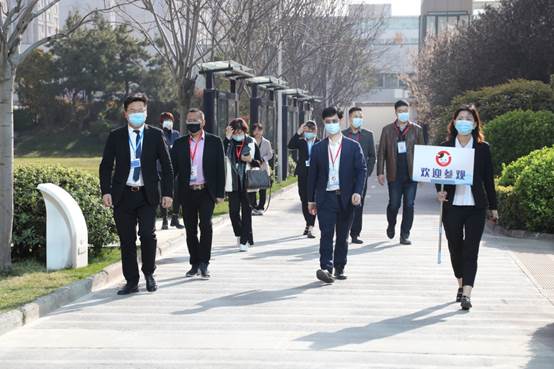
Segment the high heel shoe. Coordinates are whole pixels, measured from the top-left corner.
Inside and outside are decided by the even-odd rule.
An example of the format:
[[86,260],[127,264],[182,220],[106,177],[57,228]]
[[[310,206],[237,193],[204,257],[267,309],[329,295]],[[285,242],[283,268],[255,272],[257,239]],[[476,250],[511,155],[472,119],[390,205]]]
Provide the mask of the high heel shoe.
[[462,296],[461,303],[461,308],[466,311],[470,310],[472,307],[472,305],[470,297],[466,296]]
[[457,292],[456,298],[456,302],[461,302],[461,301],[463,294],[463,288],[459,288]]

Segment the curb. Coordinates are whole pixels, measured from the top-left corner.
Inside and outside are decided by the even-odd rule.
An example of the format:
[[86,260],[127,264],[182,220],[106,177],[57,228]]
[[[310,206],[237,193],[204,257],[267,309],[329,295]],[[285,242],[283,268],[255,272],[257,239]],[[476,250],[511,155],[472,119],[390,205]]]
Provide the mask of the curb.
[[[26,304],[20,307],[0,314],[0,336],[10,331],[28,324],[90,293],[103,288],[120,280],[123,275],[121,261],[108,266],[96,274],[82,280],[76,281],[66,286],[59,288],[47,295],[38,298],[34,301]],[[157,257],[163,258],[165,254],[177,247],[182,245],[185,234],[180,234],[179,236],[171,239],[158,246],[157,253]],[[228,214],[223,214],[213,218],[213,227],[218,227],[227,223],[228,219]],[[293,183],[273,193],[272,197],[280,194],[297,184]]]
[[541,240],[550,241],[554,241],[554,234],[534,232],[531,232],[523,230],[515,230],[507,229],[499,225],[495,224],[490,224],[490,222],[486,222],[486,230],[491,233],[497,235],[505,236],[514,238],[529,239]]

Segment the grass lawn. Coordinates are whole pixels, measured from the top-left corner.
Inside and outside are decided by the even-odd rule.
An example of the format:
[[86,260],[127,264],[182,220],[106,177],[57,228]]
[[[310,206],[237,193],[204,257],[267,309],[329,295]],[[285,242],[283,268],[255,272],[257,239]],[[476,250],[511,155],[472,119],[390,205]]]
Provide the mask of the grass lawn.
[[15,166],[22,165],[34,165],[38,166],[45,165],[59,165],[64,167],[80,169],[97,176],[101,159],[100,157],[15,157]]
[[97,273],[106,267],[120,260],[120,253],[119,248],[110,248],[105,250],[99,257],[89,257],[89,266],[78,269],[68,269],[51,272],[47,272],[44,265],[34,260],[23,261],[14,263],[11,271],[6,274],[0,274],[0,312],[16,308],[24,304],[32,301],[70,283],[86,278]]

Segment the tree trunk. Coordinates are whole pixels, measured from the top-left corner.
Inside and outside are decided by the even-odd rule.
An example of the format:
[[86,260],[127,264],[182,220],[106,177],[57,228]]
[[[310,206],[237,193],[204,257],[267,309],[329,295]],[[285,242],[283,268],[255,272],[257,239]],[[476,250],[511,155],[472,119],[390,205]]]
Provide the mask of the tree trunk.
[[191,107],[192,99],[194,95],[195,79],[190,79],[183,77],[180,84],[179,88],[178,97],[178,108],[180,116],[180,129],[181,135],[187,134],[186,125],[186,115],[188,111]]
[[13,124],[13,93],[15,72],[7,61],[0,65],[0,271],[4,271],[11,268],[11,250],[14,206],[13,199],[13,161],[14,157]]

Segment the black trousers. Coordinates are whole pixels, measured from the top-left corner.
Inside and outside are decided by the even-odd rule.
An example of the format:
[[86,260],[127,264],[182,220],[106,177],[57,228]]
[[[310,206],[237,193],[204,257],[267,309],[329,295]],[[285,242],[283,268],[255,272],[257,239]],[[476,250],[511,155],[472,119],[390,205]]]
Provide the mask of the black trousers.
[[298,191],[300,198],[302,206],[302,210],[305,221],[307,227],[314,226],[315,222],[316,216],[310,214],[308,210],[308,180],[307,176],[303,175],[298,175]]
[[357,237],[361,234],[362,228],[363,212],[363,208],[365,203],[365,199],[367,192],[367,177],[363,192],[361,195],[361,205],[354,208],[354,214],[352,226],[350,233],[351,237]]
[[[264,210],[267,197],[267,190],[263,189],[262,189],[257,192],[253,192],[249,193],[250,202],[253,209],[260,210]],[[259,199],[257,199],[257,193],[259,193]]]
[[138,192],[133,192],[127,186],[119,203],[114,208],[114,217],[117,231],[120,239],[122,263],[124,276],[127,282],[131,284],[136,284],[139,280],[139,272],[137,259],[136,244],[137,235],[136,228],[138,223],[139,228],[138,233],[140,237],[142,265],[142,272],[146,275],[153,274],[156,268],[155,262],[157,246],[157,241],[155,231],[156,211],[156,207],[147,203],[143,189]]
[[245,191],[235,191],[228,193],[229,205],[229,213],[234,233],[236,237],[240,237],[241,244],[249,243],[250,245],[254,245],[252,229],[252,213],[249,198],[249,194]]
[[453,270],[456,277],[463,279],[463,285],[473,287],[477,270],[477,262],[480,243],[485,226],[486,214],[486,209],[473,206],[450,206],[446,205],[444,209],[443,219],[445,232],[447,239]]
[[[179,199],[179,195],[177,189],[178,182],[176,178],[174,185],[175,190],[174,193],[173,200],[172,215],[176,215],[179,216],[180,214],[180,210],[181,202]],[[164,208],[163,208],[160,203],[160,212],[163,218],[167,219],[169,213],[168,209]],[[160,193],[161,191],[161,186],[160,188]]]
[[[191,191],[182,199],[183,216],[185,225],[187,245],[190,257],[190,265],[196,265],[203,263],[209,263],[211,257],[212,241],[213,235],[212,218],[215,204],[207,189],[196,191]],[[198,229],[200,229],[200,239],[198,236]]]

